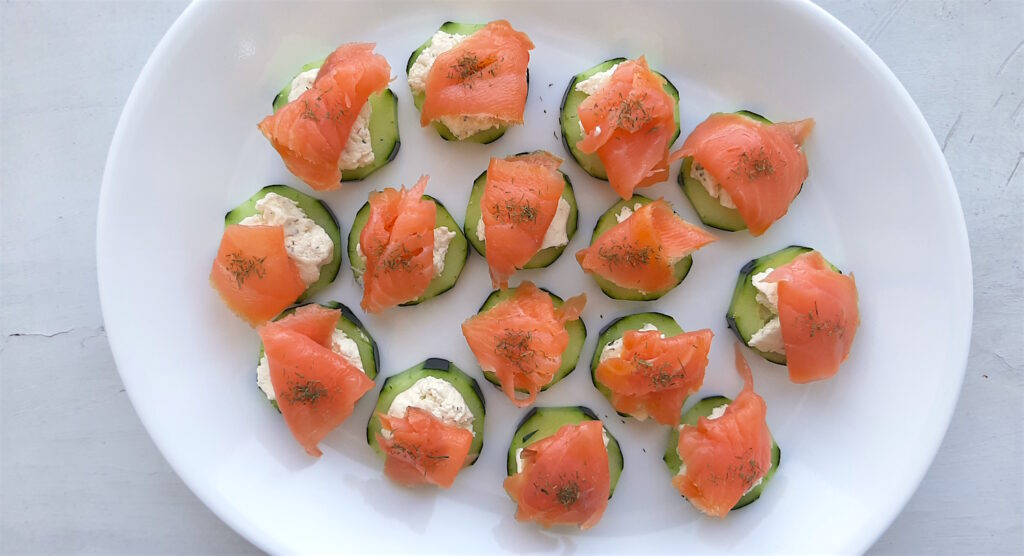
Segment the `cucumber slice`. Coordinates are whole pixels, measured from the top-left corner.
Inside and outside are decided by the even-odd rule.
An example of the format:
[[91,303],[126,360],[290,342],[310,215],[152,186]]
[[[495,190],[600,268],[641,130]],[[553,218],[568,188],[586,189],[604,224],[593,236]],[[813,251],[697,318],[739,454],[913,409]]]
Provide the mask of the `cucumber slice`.
[[[562,354],[561,366],[550,382],[542,387],[540,391],[545,391],[570,374],[576,367],[586,339],[587,331],[582,318],[566,323],[565,327],[569,335],[569,342]],[[518,288],[510,288],[502,290],[496,290],[491,293],[480,308],[478,313],[483,313],[492,308],[500,302],[510,298]],[[501,385],[495,373],[481,370],[486,380],[500,389]],[[551,297],[555,308],[560,307],[563,303],[563,299],[546,289],[540,288]]]
[[[371,114],[368,126],[374,158],[373,162],[360,168],[343,170],[341,181],[359,181],[391,162],[398,154],[400,147],[400,137],[397,116],[398,105],[396,95],[389,89],[370,95]],[[291,91],[293,78],[275,97],[272,103],[273,111],[277,111],[288,103],[288,97]],[[302,66],[299,73],[319,68],[325,60],[321,59]]]
[[[600,421],[592,410],[583,406],[557,407],[533,408],[528,411],[520,422],[512,438],[507,455],[507,475],[511,476],[518,472],[515,454],[517,450],[524,448],[542,439],[552,436],[564,425],[572,425],[592,420]],[[606,448],[608,455],[610,474],[610,487],[609,500],[612,496],[624,466],[624,460],[618,441],[605,426],[604,432],[610,438]]]
[[[692,265],[692,256],[687,256],[676,263],[674,269],[674,282],[670,287],[662,291],[650,292],[644,292],[620,286],[602,277],[595,275],[591,275],[606,295],[612,299],[641,301],[654,300],[659,298],[675,287],[684,280]],[[620,200],[609,208],[598,220],[592,236],[591,245],[595,243],[599,237],[619,223],[617,217],[623,208],[628,207],[633,210],[636,205],[645,205],[654,201],[641,195],[634,195],[628,200]]]
[[474,418],[472,426],[474,435],[466,465],[472,465],[480,454],[483,445],[485,417],[485,404],[482,392],[476,380],[462,372],[458,367],[446,359],[431,358],[385,380],[376,405],[367,425],[367,442],[381,457],[385,455],[377,441],[376,436],[383,428],[377,413],[386,413],[398,395],[412,387],[419,380],[428,376],[447,381],[460,393]]
[[[468,243],[461,229],[442,203],[429,195],[424,195],[423,198],[434,202],[437,207],[435,227],[445,227],[456,233],[450,244],[445,257],[445,263],[443,271],[440,275],[434,277],[423,294],[415,300],[399,305],[404,306],[416,305],[439,295],[454,287],[462,272],[468,255]],[[361,232],[367,223],[370,215],[370,206],[367,201],[356,214],[348,239],[348,252],[351,267],[356,278],[360,280],[365,270],[365,263],[358,255],[357,249]]]
[[342,258],[341,227],[332,211],[326,203],[285,185],[270,185],[263,188],[247,200],[225,215],[225,226],[239,224],[243,219],[258,214],[256,203],[269,193],[274,193],[295,201],[303,212],[318,225],[324,229],[334,244],[334,252],[331,260],[320,269],[320,278],[308,287],[295,302],[300,303],[309,299],[334,281],[338,274],[340,269]]
[[[572,184],[568,176],[562,173],[566,185],[561,196],[571,206],[566,227],[568,240],[565,245],[550,247],[537,252],[523,268],[532,269],[547,267],[559,258],[576,233],[578,225],[578,209]],[[485,171],[473,182],[469,203],[466,211],[465,228],[465,235],[475,250],[482,256],[486,257],[486,242],[479,239],[477,232],[482,214],[481,202],[486,184],[487,172]]]
[[[380,364],[380,358],[378,346],[370,333],[357,316],[343,303],[332,301],[318,304],[329,309],[337,309],[341,311],[341,315],[336,325],[336,329],[341,330],[348,337],[354,341],[358,347],[360,359],[364,372],[372,381],[376,378]],[[298,308],[310,304],[303,304],[294,306],[284,311],[273,320],[277,321],[295,312]],[[257,362],[261,361],[265,354],[263,345],[261,342]],[[275,409],[280,411],[276,400],[269,400]]]
[[[756,300],[758,290],[752,285],[752,277],[768,268],[778,268],[802,254],[813,250],[808,247],[792,245],[749,262],[741,268],[726,317],[728,325],[742,342],[749,347],[750,338],[775,316],[767,309]],[[771,352],[764,352],[752,347],[752,351],[767,361],[781,365],[786,365],[786,356]],[[835,266],[828,263],[836,272],[840,272]]]
[[[696,404],[681,417],[681,425],[696,426],[699,418],[709,416],[715,408],[729,404],[733,401],[725,396],[714,396],[705,398]],[[773,438],[771,456],[771,467],[767,472],[761,483],[743,496],[731,510],[735,510],[744,507],[757,500],[778,469],[781,462],[781,450]],[[664,460],[672,475],[675,476],[680,470],[682,463],[677,451],[679,430],[675,427],[670,428]]]
[[[595,387],[610,401],[612,394],[611,390],[597,380],[596,375],[596,370],[600,363],[600,356],[608,344],[623,337],[628,330],[638,330],[648,323],[653,325],[663,334],[667,337],[674,336],[683,333],[683,330],[673,318],[665,314],[656,312],[643,312],[620,317],[611,321],[603,328],[599,334],[591,362],[591,378]],[[623,416],[629,415],[619,413]]]
[[[463,142],[486,144],[492,143],[501,137],[507,131],[507,126],[499,126],[491,129],[484,130],[461,140]],[[483,28],[487,24],[480,24],[458,23],[449,21],[442,24],[438,30],[451,34],[470,35]],[[447,126],[440,122],[435,121],[431,124],[441,137],[447,141],[460,141]],[[407,75],[416,61],[425,49],[432,43],[432,36],[411,54],[407,63]],[[412,91],[413,100],[417,110],[421,110],[425,99],[425,93]],[[529,83],[529,74],[527,70],[527,83]]]
[[[589,95],[575,90],[576,84],[585,80],[597,73],[605,71],[618,64],[628,60],[621,57],[608,60],[574,76],[570,81],[563,95],[560,112],[560,120],[562,139],[565,148],[579,164],[584,171],[596,178],[607,181],[607,173],[597,153],[586,154],[577,149],[576,145],[583,137],[579,122],[578,108]],[[669,143],[674,143],[680,133],[679,93],[675,86],[660,72],[655,72],[665,80],[664,91],[676,100],[674,108],[675,131]]]
[[701,221],[707,226],[726,231],[737,231],[746,229],[746,225],[742,217],[737,209],[724,207],[717,198],[712,197],[703,186],[700,181],[690,176],[693,161],[693,157],[684,157],[678,178],[678,182],[684,194],[692,205]]

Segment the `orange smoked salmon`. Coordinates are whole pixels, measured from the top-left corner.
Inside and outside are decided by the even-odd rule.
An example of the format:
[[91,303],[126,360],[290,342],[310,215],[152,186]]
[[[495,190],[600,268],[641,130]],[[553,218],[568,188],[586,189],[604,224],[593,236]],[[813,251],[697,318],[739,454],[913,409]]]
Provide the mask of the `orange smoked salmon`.
[[362,108],[372,94],[386,89],[390,79],[390,67],[384,57],[373,53],[374,43],[349,43],[341,46],[330,55],[321,67],[311,89],[262,121],[258,127],[280,155],[290,171],[315,190],[328,190],[340,187],[341,171],[339,164],[354,123]]
[[383,430],[391,433],[390,437],[377,433],[377,441],[386,454],[385,474],[397,483],[409,486],[431,484],[444,488],[449,488],[466,462],[474,436],[469,430],[446,424],[421,408],[410,407],[403,419],[383,414],[377,414],[383,425]]
[[695,128],[685,141],[681,149],[672,154],[671,160],[692,156],[695,163],[701,165],[729,196],[752,235],[758,236],[764,233],[772,223],[784,216],[808,175],[807,160],[801,147],[814,127],[814,119],[768,124],[739,114],[715,113]]
[[292,434],[309,455],[318,457],[323,454],[318,447],[319,442],[344,421],[352,413],[355,404],[375,383],[345,358],[329,349],[330,338],[341,312],[316,305],[300,307],[295,313],[275,322],[264,325],[259,330],[270,369],[270,375],[278,406]]

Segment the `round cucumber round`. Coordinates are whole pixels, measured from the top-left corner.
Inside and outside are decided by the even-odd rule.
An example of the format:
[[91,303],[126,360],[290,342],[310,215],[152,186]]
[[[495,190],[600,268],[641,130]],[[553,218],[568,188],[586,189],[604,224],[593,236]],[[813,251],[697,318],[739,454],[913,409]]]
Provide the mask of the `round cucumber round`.
[[[798,256],[813,250],[808,247],[793,245],[750,261],[741,268],[734,290],[726,317],[728,325],[742,342],[759,356],[770,362],[781,365],[786,365],[786,355],[770,352],[764,352],[750,346],[749,342],[752,336],[774,317],[770,310],[759,303],[756,298],[759,291],[752,285],[752,277],[770,268],[777,268],[791,261]],[[837,272],[841,272],[830,263],[828,264]]]
[[[511,476],[518,472],[516,457],[516,452],[538,441],[553,435],[564,425],[573,425],[592,420],[601,421],[592,410],[583,406],[568,406],[566,407],[534,407],[526,413],[516,429],[509,447],[507,457],[507,475]],[[610,486],[609,499],[612,497],[623,469],[624,458],[617,440],[605,426],[604,431],[608,438],[607,449],[610,474]]]
[[[435,224],[435,228],[444,227],[456,233],[450,244],[446,254],[444,267],[441,274],[433,278],[425,292],[415,300],[400,305],[403,306],[415,305],[439,295],[454,287],[462,272],[468,255],[468,242],[462,230],[442,203],[429,195],[424,195],[423,199],[433,201],[437,207]],[[367,201],[358,211],[354,220],[348,239],[348,250],[350,265],[357,280],[361,279],[365,270],[365,261],[358,254],[358,248],[361,233],[368,221],[370,214],[370,206]]]
[[[376,378],[380,364],[380,356],[377,343],[358,317],[345,305],[335,300],[318,304],[328,309],[341,310],[341,315],[336,325],[336,329],[342,331],[345,335],[356,343],[364,373],[372,380]],[[277,321],[295,312],[298,308],[309,304],[295,305],[284,311],[273,320]],[[261,361],[265,355],[264,348],[261,342],[257,362]],[[279,409],[276,400],[269,400],[275,409]]]
[[[704,398],[683,415],[680,422],[680,426],[696,426],[700,417],[708,417],[716,407],[730,404],[732,400],[723,396],[713,396]],[[781,462],[781,450],[773,438],[771,453],[771,465],[760,484],[754,487],[740,499],[732,509],[735,510],[743,507],[757,500],[778,469]],[[663,458],[673,477],[678,474],[682,466],[682,462],[677,451],[679,431],[678,427],[672,427],[669,432],[665,454]]]
[[[569,335],[569,342],[561,357],[561,365],[550,382],[542,387],[540,391],[545,391],[570,374],[576,367],[586,339],[587,331],[582,318],[565,323],[565,328]],[[512,297],[517,288],[508,288],[491,292],[477,313],[483,313],[491,309],[500,302]],[[495,373],[482,370],[485,379],[492,384],[501,389],[501,384]],[[560,297],[545,289],[540,288],[551,297],[555,308],[560,307],[564,301]]]
[[[596,378],[596,370],[600,363],[601,355],[608,344],[622,338],[628,330],[638,330],[646,324],[652,324],[663,334],[667,337],[673,336],[683,333],[683,330],[673,318],[665,314],[656,312],[644,312],[623,316],[611,321],[603,328],[599,334],[591,362],[591,377],[594,385],[607,399],[611,400],[612,392]],[[629,415],[619,413],[623,416]]]
[[367,424],[367,442],[381,457],[385,455],[375,436],[382,431],[382,424],[378,414],[386,414],[397,396],[410,388],[419,380],[429,376],[448,382],[459,392],[474,417],[472,425],[474,435],[466,465],[473,465],[482,450],[484,436],[485,412],[485,404],[482,392],[476,380],[462,372],[458,367],[446,359],[430,358],[419,364],[386,379],[383,385],[376,405]]
[[[610,69],[617,64],[627,61],[626,58],[618,57],[601,63],[572,77],[563,95],[560,112],[560,120],[562,140],[566,149],[581,167],[585,171],[593,177],[603,180],[607,180],[607,172],[597,153],[586,154],[577,149],[576,144],[584,137],[580,126],[578,112],[578,108],[589,95],[575,89],[577,83],[581,82],[596,74]],[[654,72],[664,79],[663,89],[675,100],[674,110],[675,130],[669,144],[670,145],[678,138],[680,131],[679,91],[662,73]]]
[[[400,147],[400,137],[397,116],[398,103],[395,95],[389,88],[369,96],[368,101],[372,107],[368,128],[370,132],[371,146],[374,156],[374,162],[358,168],[342,170],[341,181],[359,181],[391,162],[398,154]],[[272,102],[273,111],[276,112],[288,103],[288,99],[294,78],[275,96]],[[299,73],[319,68],[325,60],[321,59],[302,66]]]
[[[660,298],[684,280],[692,265],[692,256],[687,256],[677,262],[674,267],[673,276],[673,285],[661,291],[647,292],[623,287],[595,274],[591,274],[604,293],[611,298],[621,300],[643,301],[654,300]],[[634,195],[628,200],[620,200],[603,213],[596,223],[591,241],[592,246],[600,236],[618,224],[617,215],[626,207],[633,211],[637,205],[643,206],[654,201],[641,195]]]
[[333,282],[339,273],[342,259],[341,227],[332,211],[326,203],[285,185],[268,185],[225,215],[225,226],[238,224],[247,217],[257,215],[256,203],[270,193],[275,193],[296,202],[298,206],[308,217],[325,230],[335,246],[331,260],[320,269],[320,277],[303,292],[296,301],[300,303],[309,299]]
[[[560,172],[564,178],[565,186],[562,193],[562,198],[571,206],[566,226],[567,240],[565,245],[549,247],[541,250],[534,255],[523,268],[532,269],[547,267],[560,257],[575,234],[578,226],[578,209],[572,184],[568,176]],[[479,239],[477,233],[482,214],[482,208],[481,204],[487,179],[487,173],[485,170],[473,183],[469,203],[466,211],[465,224],[465,235],[472,246],[480,255],[486,257],[486,241]]]

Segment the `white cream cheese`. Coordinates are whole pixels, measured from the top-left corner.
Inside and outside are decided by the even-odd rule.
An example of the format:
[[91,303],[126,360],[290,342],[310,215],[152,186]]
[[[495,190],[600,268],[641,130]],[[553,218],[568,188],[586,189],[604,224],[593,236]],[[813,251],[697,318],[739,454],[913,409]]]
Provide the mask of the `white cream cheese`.
[[299,269],[301,279],[307,286],[317,281],[320,275],[320,268],[333,259],[334,243],[323,228],[310,219],[295,201],[272,192],[256,202],[257,214],[245,218],[239,224],[247,226],[282,226],[284,230],[286,251]]
[[427,412],[446,424],[467,430],[474,434],[473,425],[475,418],[459,391],[449,382],[431,376],[427,376],[418,380],[408,389],[398,394],[387,411],[388,415],[398,418],[404,418],[409,407],[418,408]]
[[710,196],[717,199],[723,207],[735,209],[736,207],[728,192],[720,186],[719,182],[700,164],[695,161],[691,164],[690,177],[699,181]]
[[[603,362],[608,359],[621,357],[623,349],[623,338],[619,337],[607,344],[602,351],[598,362]],[[641,332],[648,331],[658,331],[657,327],[650,323],[646,323],[637,330]],[[665,334],[661,334],[661,338],[665,338]]]
[[771,319],[760,329],[753,334],[749,342],[750,346],[763,352],[785,355],[785,347],[782,334],[780,320],[778,316],[778,284],[763,281],[773,272],[774,268],[768,268],[764,271],[753,275],[751,279],[752,284],[758,291],[756,298],[757,302],[766,308],[775,316]]
[[451,241],[457,236],[456,232],[449,230],[445,225],[434,229],[433,259],[434,277],[439,276],[443,273],[445,265],[445,260]]
[[[551,247],[556,247],[568,244],[568,220],[571,209],[570,204],[563,198],[559,198],[555,214],[545,232],[540,249],[542,250]],[[476,232],[477,238],[481,241],[486,241],[486,234],[484,221],[482,215],[478,221]]]
[[711,414],[706,418],[709,420],[715,420],[723,416],[728,408],[728,404],[723,404],[723,405],[713,408]]
[[[343,331],[337,329],[332,332],[331,345],[332,352],[339,354],[360,371],[365,372],[356,342],[347,336]],[[270,376],[269,362],[265,354],[260,359],[257,369],[257,385],[262,390],[269,400],[275,400],[276,397]]]
[[498,127],[503,124],[502,120],[486,114],[474,114],[470,115],[447,115],[439,117],[439,121],[447,127],[457,139],[462,140],[482,131]]
[[[373,163],[375,159],[370,136],[369,126],[372,110],[370,103],[366,102],[361,109],[352,127],[339,161],[339,170],[349,170],[363,167]],[[288,97],[289,102],[296,100],[306,91],[312,87],[320,68],[315,68],[301,73],[294,78]]]
[[616,64],[607,70],[596,73],[584,80],[576,83],[575,90],[584,93],[589,96],[594,94],[599,91],[607,85],[616,69],[618,68],[619,64]]
[[625,205],[616,216],[617,223],[621,223],[630,217],[636,211],[640,209],[643,205],[641,203],[637,203],[631,208]]

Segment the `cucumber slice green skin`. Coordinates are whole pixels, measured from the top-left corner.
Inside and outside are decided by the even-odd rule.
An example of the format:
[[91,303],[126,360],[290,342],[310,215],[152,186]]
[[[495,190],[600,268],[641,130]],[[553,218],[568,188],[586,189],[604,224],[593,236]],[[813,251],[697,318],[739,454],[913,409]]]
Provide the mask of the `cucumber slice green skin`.
[[[435,228],[443,226],[456,233],[450,244],[445,257],[445,265],[441,274],[433,278],[425,292],[415,300],[400,304],[400,306],[409,306],[418,304],[442,294],[454,287],[461,274],[468,256],[468,242],[461,229],[442,203],[429,195],[424,195],[423,199],[433,201],[437,207]],[[361,232],[367,223],[370,215],[370,206],[367,201],[356,214],[348,239],[348,251],[350,264],[354,274],[358,279],[365,271],[365,263],[359,258],[357,250]]]
[[[507,455],[507,475],[511,476],[518,472],[515,456],[516,451],[555,434],[563,425],[573,425],[592,420],[601,421],[592,410],[583,406],[568,406],[564,407],[534,407],[528,411],[520,422],[513,436]],[[605,426],[604,431],[609,439],[607,449],[610,471],[610,485],[609,500],[613,495],[624,466],[624,458],[617,440]]]
[[303,292],[295,302],[300,303],[308,300],[335,280],[340,270],[342,259],[341,227],[333,212],[327,204],[304,193],[285,185],[268,185],[260,190],[247,200],[225,215],[225,226],[239,224],[243,219],[258,214],[255,203],[272,192],[295,201],[308,217],[325,230],[334,245],[332,259],[320,269],[320,277]]
[[[550,247],[537,252],[523,268],[532,269],[547,267],[559,258],[573,238],[578,228],[578,209],[572,184],[568,176],[562,173],[565,183],[562,196],[570,206],[570,210],[566,227],[568,240],[566,245]],[[479,239],[477,233],[482,211],[481,203],[486,185],[487,174],[485,170],[473,183],[469,203],[466,211],[465,230],[465,235],[476,252],[482,256],[486,257],[486,242]]]
[[[657,312],[643,312],[620,317],[611,321],[600,331],[592,358],[590,368],[592,381],[596,389],[611,402],[612,391],[596,379],[596,371],[600,363],[600,356],[608,344],[623,337],[628,330],[638,330],[648,323],[653,325],[668,338],[685,332],[671,316]],[[626,414],[618,413],[623,416],[630,416]]]
[[[368,126],[370,133],[372,150],[374,154],[374,162],[359,168],[342,171],[341,181],[345,182],[362,180],[389,163],[397,156],[401,144],[397,116],[398,105],[397,98],[390,88],[370,96],[368,101],[371,105],[371,114]],[[275,97],[272,103],[273,111],[276,112],[288,103],[293,77]],[[321,59],[302,66],[299,73],[319,68],[325,60]]]
[[386,414],[397,396],[410,388],[419,380],[429,376],[446,381],[459,391],[474,417],[472,425],[474,436],[467,459],[466,466],[474,465],[483,447],[486,408],[482,392],[476,380],[466,374],[448,360],[437,358],[430,358],[419,364],[386,379],[383,385],[376,405],[367,424],[367,442],[372,449],[382,457],[386,455],[378,443],[375,435],[383,429],[378,413]]
[[[441,137],[447,141],[466,142],[484,144],[492,143],[502,137],[507,129],[506,125],[481,131],[464,139],[460,140],[452,133],[448,127],[440,122],[435,121],[431,124]],[[487,24],[476,24],[458,23],[449,21],[442,24],[438,30],[451,34],[470,35],[483,28]],[[432,36],[411,54],[407,63],[407,75],[418,58],[431,43]],[[413,100],[417,110],[421,110],[425,99],[425,93],[412,91]],[[529,74],[527,70],[527,85],[529,82]]]
[[[330,309],[336,309],[342,312],[335,328],[342,331],[358,345],[360,359],[364,372],[368,378],[375,381],[380,365],[380,357],[378,345],[368,330],[354,313],[344,304],[332,300],[318,305]],[[272,320],[279,320],[295,312],[299,308],[312,303],[305,303],[287,309]],[[263,345],[261,343],[257,359],[258,363],[265,354]],[[270,404],[280,412],[279,406],[275,400],[269,400]]]
[[[744,344],[765,360],[780,365],[786,365],[786,356],[771,352],[763,352],[749,345],[750,338],[773,317],[769,310],[756,301],[758,290],[752,285],[752,277],[768,268],[777,268],[791,261],[798,256],[813,250],[808,247],[793,245],[748,262],[741,268],[726,317],[728,326]],[[840,272],[835,266],[828,263],[836,272]]]
[[[589,95],[575,90],[576,84],[585,80],[597,73],[608,70],[615,65],[627,61],[620,57],[605,61],[591,68],[572,77],[563,95],[560,111],[560,120],[562,141],[567,151],[587,173],[596,178],[607,181],[607,172],[597,153],[586,154],[576,148],[576,144],[584,137],[579,126],[578,108]],[[661,73],[655,72],[665,80],[664,89],[675,101],[674,109],[675,131],[669,142],[669,146],[678,138],[680,131],[679,93],[676,87]]]
[[[688,256],[675,263],[673,284],[665,290],[653,292],[644,292],[620,286],[602,277],[591,274],[604,293],[610,298],[621,300],[643,301],[656,300],[678,285],[684,280],[692,265],[692,256]],[[613,205],[597,220],[592,237],[591,246],[595,243],[600,236],[619,223],[616,218],[623,207],[628,207],[632,210],[636,204],[645,205],[654,201],[641,195],[634,195],[628,200],[621,200]]]
[[[561,366],[550,382],[542,387],[541,392],[545,391],[563,379],[575,370],[585,342],[587,334],[586,328],[582,318],[566,323],[565,327],[569,335],[569,342],[562,354]],[[483,313],[492,308],[500,302],[510,298],[518,288],[510,288],[502,290],[496,290],[491,293],[480,308],[478,313]],[[486,380],[501,390],[501,385],[495,373],[481,370]],[[555,308],[560,307],[564,301],[560,297],[545,289],[540,288],[551,297]]]
[[[700,418],[709,416],[713,409],[733,402],[729,398],[722,396],[705,397],[682,416],[680,425],[695,426]],[[781,450],[773,438],[771,454],[771,467],[766,474],[761,483],[741,498],[731,510],[736,510],[748,505],[757,500],[778,469],[781,462]],[[669,432],[664,460],[673,477],[679,472],[682,462],[677,452],[679,429],[673,426]]]

